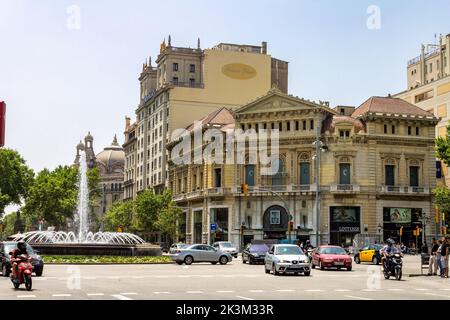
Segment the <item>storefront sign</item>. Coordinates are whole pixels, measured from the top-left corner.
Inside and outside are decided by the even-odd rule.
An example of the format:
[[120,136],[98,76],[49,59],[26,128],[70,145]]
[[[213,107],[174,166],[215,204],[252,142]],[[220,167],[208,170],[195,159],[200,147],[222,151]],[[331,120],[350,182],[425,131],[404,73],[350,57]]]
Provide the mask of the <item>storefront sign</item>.
[[330,232],[339,232],[356,233],[360,233],[360,207],[346,206],[335,206],[330,208]]

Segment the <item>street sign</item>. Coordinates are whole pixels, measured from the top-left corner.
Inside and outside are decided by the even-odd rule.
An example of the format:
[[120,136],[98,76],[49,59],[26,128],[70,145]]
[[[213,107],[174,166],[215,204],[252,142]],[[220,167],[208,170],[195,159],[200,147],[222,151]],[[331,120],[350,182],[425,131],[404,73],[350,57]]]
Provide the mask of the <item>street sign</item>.
[[212,231],[216,231],[217,229],[217,224],[216,223],[212,223],[210,226],[210,230]]

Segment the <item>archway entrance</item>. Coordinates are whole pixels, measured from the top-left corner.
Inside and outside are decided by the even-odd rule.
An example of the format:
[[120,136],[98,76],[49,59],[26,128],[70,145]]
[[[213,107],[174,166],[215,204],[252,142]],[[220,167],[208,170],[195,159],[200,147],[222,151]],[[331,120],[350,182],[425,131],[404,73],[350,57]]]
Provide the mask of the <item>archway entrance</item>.
[[266,209],[264,213],[263,221],[264,239],[285,239],[288,226],[289,217],[287,211],[284,207],[278,205],[274,205]]

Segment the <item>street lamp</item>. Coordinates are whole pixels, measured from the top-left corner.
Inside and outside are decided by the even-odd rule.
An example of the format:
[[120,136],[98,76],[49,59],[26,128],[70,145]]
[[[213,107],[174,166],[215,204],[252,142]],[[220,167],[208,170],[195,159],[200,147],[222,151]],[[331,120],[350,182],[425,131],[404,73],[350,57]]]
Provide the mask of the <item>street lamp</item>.
[[382,226],[380,223],[378,226],[379,241],[380,244],[381,242],[381,236]]
[[326,146],[320,141],[321,127],[319,124],[317,128],[315,141],[311,144],[315,147],[315,155],[312,157],[315,162],[315,178],[316,186],[315,199],[315,203],[316,229],[316,246],[320,245],[319,237],[320,221],[320,173],[319,169],[320,163],[320,158],[321,152],[324,152],[328,151],[328,147]]

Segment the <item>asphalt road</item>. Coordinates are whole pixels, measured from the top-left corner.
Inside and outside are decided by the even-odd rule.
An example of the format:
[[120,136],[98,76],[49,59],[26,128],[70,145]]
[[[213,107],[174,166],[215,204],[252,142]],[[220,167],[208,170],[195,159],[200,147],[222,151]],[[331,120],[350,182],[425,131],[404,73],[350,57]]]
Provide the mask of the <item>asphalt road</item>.
[[196,264],[189,266],[172,264],[166,265],[105,265],[101,266],[59,265],[46,265],[43,278],[34,277],[33,289],[30,293],[24,289],[15,290],[8,278],[0,278],[0,300],[14,299],[33,300],[88,299],[92,300],[117,299],[122,300],[145,299],[155,300],[159,299],[204,300],[255,300],[266,299],[270,300],[309,299],[325,300],[330,299],[356,300],[401,299],[405,300],[426,299],[450,299],[450,279],[423,276],[411,277],[407,274],[420,273],[419,260],[418,256],[407,256],[404,261],[404,278],[400,281],[383,279],[380,266],[373,266],[369,264],[353,265],[353,271],[321,270],[313,269],[310,277],[289,275],[281,276],[265,274],[263,265],[244,265],[239,257],[226,265]]

